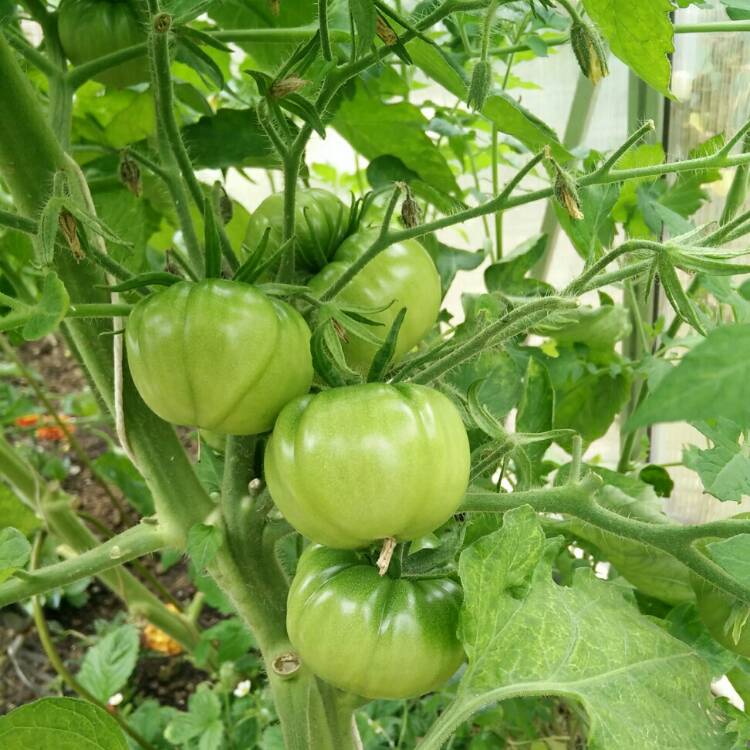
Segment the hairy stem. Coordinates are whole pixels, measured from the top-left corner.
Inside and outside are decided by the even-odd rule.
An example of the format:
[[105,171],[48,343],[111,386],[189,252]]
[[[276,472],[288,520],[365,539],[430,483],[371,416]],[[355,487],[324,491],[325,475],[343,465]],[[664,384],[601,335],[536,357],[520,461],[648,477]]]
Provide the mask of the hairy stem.
[[694,545],[696,541],[713,537],[724,538],[750,532],[750,520],[731,519],[688,526],[682,526],[670,523],[658,524],[623,516],[599,505],[593,497],[602,482],[590,474],[577,483],[559,487],[502,494],[469,491],[460,509],[463,512],[501,512],[526,504],[543,513],[560,513],[573,516],[602,530],[623,538],[652,546],[666,552],[722,591],[743,601],[750,602],[750,587],[738,581],[698,551]]
[[157,551],[165,547],[167,543],[164,533],[156,524],[142,523],[119,534],[105,542],[75,557],[43,568],[26,575],[22,578],[13,578],[0,585],[0,608],[12,603],[68,585],[87,577],[95,576],[129,561]]

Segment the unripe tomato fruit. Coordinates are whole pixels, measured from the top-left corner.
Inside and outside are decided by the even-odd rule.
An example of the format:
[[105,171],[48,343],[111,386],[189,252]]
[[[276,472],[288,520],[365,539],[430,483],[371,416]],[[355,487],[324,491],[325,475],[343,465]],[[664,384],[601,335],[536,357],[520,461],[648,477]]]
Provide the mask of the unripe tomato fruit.
[[[336,297],[336,301],[359,307],[375,308],[392,303],[386,310],[366,316],[384,325],[370,330],[377,336],[384,339],[401,308],[406,307],[407,311],[399,332],[394,359],[397,360],[421,341],[434,325],[440,310],[441,298],[441,285],[437,270],[428,252],[416,240],[408,240],[391,246],[380,253],[363,268]],[[377,236],[377,231],[364,230],[348,237],[337,250],[333,261],[308,283],[314,291],[321,293],[332,285],[353,262],[369,248]],[[343,345],[347,360],[351,366],[361,371],[367,371],[378,346],[352,335]]]
[[290,640],[303,662],[317,675],[339,688],[370,699],[398,699],[418,696],[437,688],[453,675],[464,659],[463,649],[456,635],[462,595],[460,587],[450,579],[397,579],[379,575],[375,567],[360,559],[357,553],[313,545],[302,552],[288,598],[287,625]]
[[[328,262],[343,239],[349,221],[349,210],[334,194],[322,189],[313,188],[305,189],[299,188],[297,192],[295,204],[295,257],[297,266],[308,274],[316,272]],[[284,193],[276,193],[264,199],[252,214],[246,231],[245,242],[251,252],[260,244],[267,228],[270,230],[264,254],[268,258],[282,245]]]
[[255,434],[268,430],[284,404],[309,390],[313,373],[309,347],[310,331],[300,314],[286,303],[268,297],[250,285],[224,280],[212,279],[198,283],[180,282],[139,302],[130,313],[126,329],[126,341],[129,367],[136,387],[146,403],[157,415],[170,422],[228,434]]
[[265,452],[265,472],[270,494],[281,512],[296,529],[314,541],[337,549],[356,549],[390,536],[400,541],[415,539],[432,531],[455,514],[469,481],[470,453],[467,435],[458,410],[445,395],[421,385],[371,383],[332,389],[293,400],[280,413]]
[[696,604],[701,621],[714,639],[728,650],[746,657],[750,658],[750,606],[723,592],[708,582],[692,573],[691,580],[696,597]]
[[[146,42],[146,26],[140,19],[133,4],[128,0],[61,0],[58,13],[58,27],[61,44],[66,55],[76,66],[116,51]],[[98,73],[94,79],[110,87],[121,88],[149,80],[148,58],[144,54]]]

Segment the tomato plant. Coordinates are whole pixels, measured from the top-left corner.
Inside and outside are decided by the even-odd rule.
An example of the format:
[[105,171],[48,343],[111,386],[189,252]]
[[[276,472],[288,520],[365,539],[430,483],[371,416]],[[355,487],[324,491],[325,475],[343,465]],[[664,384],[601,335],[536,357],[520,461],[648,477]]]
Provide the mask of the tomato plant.
[[[748,744],[750,724],[739,700],[747,693],[750,520],[725,511],[750,497],[750,314],[746,239],[749,234],[750,117],[746,99],[747,2],[568,0],[120,0],[5,0],[0,18],[0,601],[10,658],[0,661],[0,746],[164,750],[354,750],[542,747],[730,750]],[[713,687],[724,674],[739,693],[716,699]]]
[[134,381],[146,403],[161,417],[171,422],[229,434],[252,434],[268,430],[284,403],[310,388],[312,368],[309,352],[309,329],[297,312],[284,302],[267,298],[252,287],[239,283],[220,280],[208,280],[197,284],[179,283],[140,302],[129,317],[126,335],[129,365]]
[[461,595],[460,586],[446,577],[415,580],[381,577],[374,566],[360,559],[356,553],[334,550],[312,545],[301,556],[290,593],[287,621],[291,642],[315,672],[339,688],[367,698],[410,698],[436,689],[454,673],[463,660],[463,649],[456,635]]
[[[61,44],[66,55],[75,66],[94,60],[100,57],[145,42],[146,38],[145,19],[140,17],[137,5],[129,0],[63,0],[59,5],[58,26]],[[95,79],[108,86],[120,88],[134,85],[148,80],[149,74],[148,60],[144,54],[104,70],[96,74]]]

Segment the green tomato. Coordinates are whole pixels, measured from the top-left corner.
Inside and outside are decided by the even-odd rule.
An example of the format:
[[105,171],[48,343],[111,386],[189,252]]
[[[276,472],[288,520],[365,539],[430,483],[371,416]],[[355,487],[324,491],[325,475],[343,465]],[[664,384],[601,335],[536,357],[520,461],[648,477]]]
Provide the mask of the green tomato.
[[[384,325],[370,330],[383,340],[402,307],[407,307],[407,312],[399,332],[394,359],[398,359],[419,343],[433,327],[439,313],[442,296],[439,274],[428,252],[414,239],[389,246],[368,263],[336,297],[336,301],[357,307],[376,308],[392,303],[386,310],[366,316]],[[377,230],[363,230],[347,238],[337,250],[334,260],[309,282],[312,289],[319,293],[330,287],[354,261],[366,251],[377,236]],[[378,347],[369,342],[351,335],[343,347],[349,364],[361,371],[367,370]]]
[[303,662],[317,675],[339,688],[370,699],[398,699],[418,696],[437,688],[453,675],[463,661],[464,653],[456,634],[462,595],[460,587],[453,580],[442,578],[411,580],[379,575],[377,569],[350,551],[333,550],[315,545],[307,548],[301,556],[288,598],[287,627],[290,640]]
[[135,385],[146,403],[159,416],[170,422],[228,434],[256,434],[270,429],[278,413],[287,402],[309,390],[313,373],[309,344],[310,332],[302,316],[286,303],[268,297],[249,285],[213,278],[199,283],[180,282],[139,302],[129,315],[126,331],[128,362]]
[[448,520],[457,510],[469,481],[470,453],[467,435],[457,408],[445,395],[421,385],[370,383],[332,389],[293,400],[281,411],[265,453],[265,473],[269,490],[280,511],[296,529],[314,541],[339,549],[359,548],[390,536],[400,541],[411,540],[427,534]]
[[[295,205],[295,258],[301,270],[314,273],[328,262],[344,237],[349,222],[349,209],[333,194],[321,188],[297,189]],[[253,213],[247,226],[245,242],[251,252],[259,246],[267,229],[269,233],[264,255],[268,258],[282,245],[284,193],[276,193],[263,200]]]
[[[63,50],[72,63],[78,65],[128,47],[144,43],[147,39],[145,22],[141,21],[134,5],[128,0],[62,0],[59,7],[58,20],[58,29]],[[96,80],[110,87],[121,88],[149,80],[148,58],[145,54],[119,64],[94,76]]]
[[728,650],[746,657],[750,658],[750,605],[737,599],[730,595],[723,592],[708,582],[692,573],[691,580],[695,594],[698,612],[701,619],[706,628],[714,639]]

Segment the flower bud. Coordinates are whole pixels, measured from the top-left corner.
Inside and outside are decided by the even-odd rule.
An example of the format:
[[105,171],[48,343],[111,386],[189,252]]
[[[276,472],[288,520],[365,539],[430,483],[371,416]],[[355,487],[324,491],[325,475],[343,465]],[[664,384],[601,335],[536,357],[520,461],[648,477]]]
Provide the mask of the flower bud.
[[485,60],[480,60],[475,66],[473,72],[469,91],[467,99],[467,105],[476,111],[481,110],[491,86],[492,74],[492,69],[490,63]]
[[83,259],[84,255],[81,245],[77,230],[77,223],[75,217],[66,210],[62,210],[58,218],[58,223],[61,230],[74,257],[77,261]]
[[544,154],[546,161],[550,164],[554,177],[553,193],[555,197],[572,219],[579,220],[584,218],[575,180],[567,171],[562,168],[552,156],[550,147],[547,145],[544,149]]
[[573,220],[580,220],[584,218],[581,208],[580,200],[575,181],[572,176],[555,163],[556,170],[556,174],[554,186],[554,194],[556,198]]
[[141,175],[139,167],[137,162],[130,158],[126,152],[124,152],[121,159],[119,167],[119,175],[122,182],[135,197],[140,197],[142,190]]
[[228,224],[232,220],[234,211],[232,202],[222,184],[218,180],[214,184],[218,213],[221,220],[224,225]]
[[404,225],[408,228],[416,227],[420,222],[421,216],[421,212],[417,203],[414,199],[410,190],[407,185],[406,190],[406,196],[402,203],[401,210],[401,217]]
[[291,76],[277,81],[270,87],[268,94],[271,99],[278,100],[298,91],[311,82],[296,76]]
[[575,21],[571,28],[570,40],[573,50],[583,74],[595,85],[609,74],[607,62],[606,53],[599,33],[595,28],[581,21]]
[[396,33],[382,16],[378,15],[376,19],[376,34],[386,46],[395,46],[399,41]]

